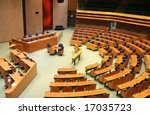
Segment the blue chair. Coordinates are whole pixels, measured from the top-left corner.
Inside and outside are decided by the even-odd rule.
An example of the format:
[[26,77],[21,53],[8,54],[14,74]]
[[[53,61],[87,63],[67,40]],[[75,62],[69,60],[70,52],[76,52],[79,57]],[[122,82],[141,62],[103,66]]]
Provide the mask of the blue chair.
[[97,46],[100,46],[100,43],[97,43]]
[[61,44],[57,45],[61,48],[59,49],[58,50],[58,55],[61,55],[62,56],[64,52],[64,48],[63,44],[59,43]]
[[50,48],[52,46],[49,44],[47,44],[47,47]]

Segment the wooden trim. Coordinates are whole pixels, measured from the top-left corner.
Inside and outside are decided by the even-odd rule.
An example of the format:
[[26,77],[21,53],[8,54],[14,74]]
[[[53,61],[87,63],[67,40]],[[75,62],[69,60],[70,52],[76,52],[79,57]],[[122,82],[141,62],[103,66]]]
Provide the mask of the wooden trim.
[[81,10],[77,10],[76,18],[79,19],[84,19],[99,20],[109,21],[118,22],[130,24],[141,26],[150,27],[150,17],[148,16],[143,16],[131,14],[118,13],[112,12],[107,12],[95,11]]

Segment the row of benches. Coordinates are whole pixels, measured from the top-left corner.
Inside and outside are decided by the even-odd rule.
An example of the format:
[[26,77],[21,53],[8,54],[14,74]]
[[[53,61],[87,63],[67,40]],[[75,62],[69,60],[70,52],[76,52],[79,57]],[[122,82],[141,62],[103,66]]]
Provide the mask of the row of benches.
[[[55,82],[51,82],[49,86],[50,87],[50,91],[46,91],[44,95],[45,98],[56,97],[95,97],[104,98],[109,97],[109,94],[103,89],[96,89],[96,84],[95,82],[91,80],[87,80],[87,77],[86,79],[85,74],[77,74],[77,70],[75,68],[61,68],[57,71],[58,73],[59,74],[54,76]],[[74,71],[76,70],[76,72]]]

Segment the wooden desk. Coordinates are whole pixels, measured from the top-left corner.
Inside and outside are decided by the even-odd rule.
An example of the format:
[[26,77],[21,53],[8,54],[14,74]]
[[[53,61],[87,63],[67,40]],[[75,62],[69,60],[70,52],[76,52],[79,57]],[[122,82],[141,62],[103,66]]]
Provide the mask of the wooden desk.
[[10,51],[11,56],[13,61],[17,64],[19,63],[20,59],[27,58],[27,55],[23,52],[19,50],[15,49],[14,49]]
[[110,46],[111,51],[112,49],[111,54],[114,55],[115,57],[121,52],[119,50],[112,46]]
[[129,55],[133,53],[133,51],[126,47],[121,44],[119,44],[119,47],[123,48],[125,50],[125,54]]
[[57,50],[61,48],[57,45],[53,45],[55,46],[52,46],[53,50],[57,51]]
[[20,59],[19,63],[21,67],[22,67],[26,70],[30,69],[29,68],[33,67],[33,66],[35,63],[33,60],[25,58],[21,59]]
[[20,40],[24,41],[29,40],[29,42],[36,41],[34,40],[38,41],[40,39],[44,39],[50,36],[53,37],[51,36],[56,36],[56,32],[52,32],[48,33],[40,34],[37,35],[33,35],[30,37],[23,38]]
[[17,69],[8,61],[8,60],[4,58],[0,58],[0,74],[3,76],[7,75],[11,73]]
[[14,84],[12,84],[12,87],[6,90],[5,93],[5,97],[8,98],[17,98],[24,90],[30,83],[35,77],[37,73],[37,67],[36,62],[25,74],[21,74],[15,73],[9,75],[13,78],[14,82]]
[[150,89],[147,89],[139,93],[137,93],[131,96],[134,98],[144,98],[148,96],[150,96]]
[[115,45],[115,42],[107,39],[101,38],[101,42],[103,40],[106,44],[108,41],[108,45],[113,46]]
[[130,69],[134,69],[132,68],[136,67],[138,60],[137,59],[137,55],[131,55],[130,60],[131,64],[130,65]]
[[146,72],[150,72],[150,55],[144,55],[144,59],[146,66]]
[[58,41],[57,42],[58,38],[57,36],[51,36],[53,37],[49,37],[42,39],[36,40],[29,42],[24,42],[26,41],[12,39],[13,42],[17,44],[21,44],[23,46],[23,50],[26,52],[30,52],[28,53],[32,52],[46,48],[48,43],[52,45],[56,45]]
[[137,43],[140,45],[142,45],[143,48],[144,46],[145,50],[150,50],[150,46],[139,41],[134,42]]
[[89,42],[86,44],[88,50],[89,49],[95,51],[97,50],[97,45],[93,44]]
[[85,77],[85,74],[67,74],[63,75],[56,75],[55,74],[54,79],[68,79],[81,78]]
[[82,41],[82,44],[84,44],[89,40],[83,37],[72,37],[72,40],[75,40]]
[[142,42],[148,44],[150,47],[150,41],[146,39],[142,39]]
[[101,57],[105,57],[103,56],[107,54],[107,51],[103,48],[99,48],[99,55],[101,55]]
[[123,62],[123,55],[119,55],[118,54],[117,59],[115,63],[115,66],[117,66],[122,63],[120,62]]
[[52,87],[71,87],[69,86],[73,87],[82,86],[95,85],[96,83],[95,82],[91,80],[88,80],[86,81],[72,82],[51,82],[49,86]]
[[75,66],[75,62],[77,59],[80,60],[80,57],[82,53],[82,50],[79,50],[79,51],[73,54],[72,57],[72,64],[73,62]]
[[145,54],[145,51],[141,48],[131,43],[129,43],[130,47],[134,48],[135,50],[136,48],[136,53],[140,55],[143,54]]
[[95,70],[99,65],[100,67],[100,64],[96,62],[96,63],[86,66],[85,68],[86,74],[89,70],[93,70],[94,69]]
[[117,86],[116,91],[120,91],[121,90],[126,89],[135,85],[138,83],[139,83],[149,76],[149,73],[145,72],[143,72],[143,73],[136,78],[135,78],[132,80],[128,82],[121,84]]
[[81,41],[77,40],[71,40],[70,43],[70,45],[75,45],[76,44],[80,47],[82,43]]
[[62,92],[64,93],[60,92],[45,92],[44,97],[47,98],[67,98],[82,97],[87,97],[92,96],[103,97],[103,95],[108,94],[107,97],[109,97],[109,94],[103,89],[100,89],[96,90],[87,91],[73,92]]
[[107,67],[103,69],[99,70],[95,70],[92,74],[92,76],[96,78],[98,76],[105,73],[110,71],[116,67],[114,66],[110,66],[108,67]]
[[109,77],[104,78],[104,83],[107,83],[120,78],[131,72],[131,70],[130,69],[126,69],[122,71],[121,71],[118,73]]
[[81,81],[86,80],[85,75],[86,74],[67,74],[63,75],[55,75],[54,78],[55,82],[62,82],[75,81]]
[[[95,40],[93,40],[94,44],[97,45],[98,48],[103,48],[107,46],[106,43]],[[99,44],[101,45],[98,45]]]
[[75,68],[60,68],[57,70],[58,74],[77,74],[77,69]]
[[110,56],[106,55],[102,58],[101,65],[102,65],[106,63]]

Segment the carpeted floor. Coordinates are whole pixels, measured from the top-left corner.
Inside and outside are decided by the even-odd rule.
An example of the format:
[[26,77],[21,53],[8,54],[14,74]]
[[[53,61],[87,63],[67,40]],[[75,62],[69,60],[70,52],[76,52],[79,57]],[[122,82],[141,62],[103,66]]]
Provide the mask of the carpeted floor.
[[[71,62],[71,58],[74,51],[73,47],[69,45],[70,40],[73,32],[73,28],[68,28],[63,31],[63,36],[60,40],[59,43],[63,43],[64,47],[65,47],[64,56],[60,56],[54,55],[56,56],[50,56],[47,51],[47,49],[45,49],[28,54],[28,56],[33,58],[37,63],[37,69],[38,73],[34,80],[28,86],[19,97],[22,98],[42,98],[44,94],[45,91],[49,91],[50,89],[48,84],[54,80],[53,78],[56,73],[57,75],[57,69],[59,68],[66,67],[73,67],[77,68],[79,74],[80,73],[85,73],[85,66],[92,64],[96,62],[101,62],[101,57],[99,56],[98,51],[94,52],[85,48],[87,47],[84,44],[81,48],[83,51],[80,61],[77,61],[75,67]],[[0,57],[4,57],[10,60],[11,62],[10,54],[10,50],[8,46],[8,43],[4,43],[0,44]],[[110,97],[113,98],[117,98],[116,92],[112,91],[105,87],[101,84],[99,82],[95,81],[97,84],[97,89],[101,87],[101,88],[105,88],[110,94]],[[4,86],[4,80],[2,79],[0,79],[0,98],[4,98],[5,97],[4,92],[5,91]],[[92,78],[88,75],[85,76],[89,79],[95,80]],[[142,70],[144,71],[145,70],[144,66],[142,66]]]

